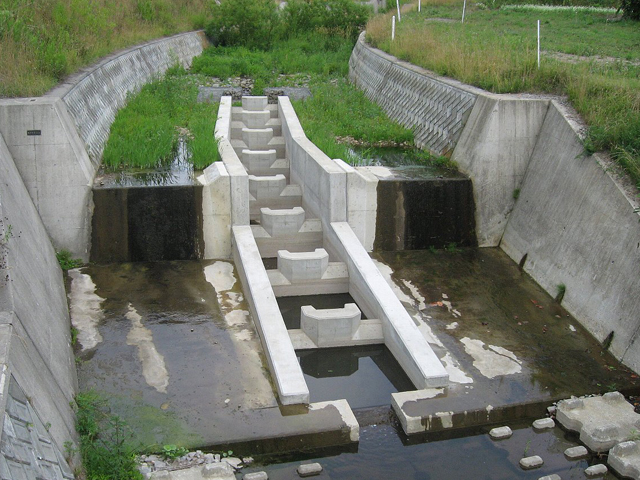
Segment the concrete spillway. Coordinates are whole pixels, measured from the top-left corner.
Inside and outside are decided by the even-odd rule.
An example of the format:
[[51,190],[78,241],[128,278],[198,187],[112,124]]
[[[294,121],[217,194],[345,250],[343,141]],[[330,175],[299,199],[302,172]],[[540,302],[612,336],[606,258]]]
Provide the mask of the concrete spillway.
[[[282,404],[309,403],[309,392],[295,353],[296,348],[310,349],[372,343],[386,344],[417,388],[447,386],[449,376],[435,354],[369,257],[362,241],[373,229],[367,222],[366,208],[373,207],[362,203],[360,193],[367,193],[368,179],[342,162],[331,160],[306,138],[288,98],[280,96],[278,105],[267,105],[267,97],[244,97],[242,107],[231,107],[231,97],[222,98],[216,131],[224,164],[209,166],[202,178],[205,194],[215,198],[226,180],[231,186],[232,249]],[[319,310],[309,307],[301,308],[301,328],[287,331],[275,297],[312,294],[350,293],[357,304],[346,304],[344,308]],[[217,227],[208,228],[205,218],[205,244],[212,244]],[[277,268],[265,270],[262,259],[275,257]],[[360,238],[348,222],[349,216],[360,233]]]

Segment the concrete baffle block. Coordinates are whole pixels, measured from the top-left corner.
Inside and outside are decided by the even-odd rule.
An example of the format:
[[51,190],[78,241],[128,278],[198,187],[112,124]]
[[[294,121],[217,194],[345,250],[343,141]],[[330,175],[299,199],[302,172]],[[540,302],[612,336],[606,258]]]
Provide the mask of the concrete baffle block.
[[268,103],[268,96],[242,96],[242,109],[249,111],[257,111],[266,110]]
[[267,123],[270,119],[270,111],[266,110],[260,111],[254,111],[242,110],[242,120],[246,127],[254,129],[256,128],[260,129],[265,128]]
[[313,463],[309,464],[303,464],[298,467],[297,471],[300,477],[308,477],[318,475],[323,471],[322,466],[318,463]]
[[506,426],[501,426],[503,427],[498,427],[491,429],[489,433],[490,437],[494,440],[498,440],[510,438],[513,433],[510,427]]
[[273,137],[273,128],[242,128],[242,138],[244,142],[250,150],[265,150],[268,144]]
[[538,419],[534,421],[532,425],[535,430],[544,430],[551,429],[555,427],[555,423],[553,419],[551,418],[541,418],[543,419]]
[[249,192],[258,201],[278,198],[286,186],[287,183],[285,175],[280,174],[273,176],[260,176],[250,175],[248,176],[249,184]]
[[541,457],[537,455],[526,457],[520,459],[519,463],[521,468],[525,470],[529,470],[541,467],[544,463]]
[[268,480],[268,475],[267,473],[263,471],[258,471],[260,472],[256,472],[248,473],[243,476],[243,480]]
[[277,259],[278,270],[292,283],[321,279],[328,267],[329,263],[329,256],[324,248],[318,248],[313,252],[290,252],[286,250],[279,250]]
[[285,236],[297,233],[301,228],[305,220],[305,210],[301,207],[295,207],[291,209],[271,209],[266,207],[261,209],[261,225],[271,237]]
[[567,448],[564,452],[565,457],[569,460],[577,460],[588,457],[589,453],[585,446],[578,446]]
[[584,472],[587,477],[592,478],[604,476],[608,472],[608,468],[603,464],[596,464],[586,468]]
[[580,441],[592,451],[597,452],[607,451],[617,444],[630,439],[634,432],[640,430],[640,415],[634,412],[634,407],[618,392],[610,392],[601,396],[582,398],[576,398],[560,401],[557,406],[556,419],[565,429],[580,432]]
[[301,307],[301,328],[318,347],[324,347],[342,345],[352,339],[360,324],[361,316],[361,312],[355,303],[347,303],[343,308],[331,309],[316,309],[312,306],[305,306]]
[[276,160],[277,153],[275,149],[261,150],[253,150],[243,149],[241,153],[241,161],[249,173],[255,175],[269,175],[271,166],[273,165]]
[[636,441],[626,441],[615,446],[609,451],[608,460],[609,467],[616,471],[622,477],[627,478],[640,479],[640,442]]

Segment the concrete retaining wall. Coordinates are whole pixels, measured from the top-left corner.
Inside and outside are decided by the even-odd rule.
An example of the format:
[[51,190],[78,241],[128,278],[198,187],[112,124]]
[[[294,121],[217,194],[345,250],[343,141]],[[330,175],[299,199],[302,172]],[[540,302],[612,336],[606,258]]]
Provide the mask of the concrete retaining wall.
[[[554,99],[512,95],[495,95],[445,79],[437,78],[461,94],[470,92],[477,97],[456,143],[451,136],[452,158],[473,180],[478,242],[480,246],[500,246],[516,262],[524,261],[524,269],[554,297],[557,293],[559,284],[565,285],[567,291],[561,304],[601,341],[614,331],[611,351],[626,364],[640,372],[640,347],[636,342],[640,328],[640,275],[640,240],[639,205],[634,188],[626,189],[607,169],[603,160],[596,156],[584,157],[580,134],[581,128]],[[366,45],[361,37],[350,60],[350,76],[372,98],[382,105],[392,117],[406,124],[419,125],[441,120],[441,114],[423,110],[416,114],[408,107],[404,113],[388,106],[406,103],[415,93],[433,84],[434,74],[415,67],[409,68],[415,75],[406,74],[407,65],[388,55]],[[434,98],[423,98],[422,103],[439,100],[436,93]],[[439,152],[422,139],[419,144]],[[454,122],[457,114],[446,112]]]
[[[50,436],[59,452],[64,451],[63,443],[75,438],[75,420],[70,404],[77,390],[75,363],[71,345],[70,324],[63,278],[55,253],[43,224],[15,165],[11,154],[0,134],[0,369],[0,406],[3,413],[8,404],[10,381],[18,384],[13,395],[17,401],[16,407],[21,415],[12,412],[13,422],[24,423],[30,414],[26,409],[32,408],[42,425],[50,424],[48,431],[41,434],[42,439]],[[8,460],[24,465],[32,464],[35,458],[20,458],[32,447],[23,445],[24,450],[1,449]],[[6,421],[7,415],[1,415],[0,422]],[[3,443],[12,441],[3,435]],[[33,437],[36,443],[40,438]]]
[[0,130],[55,248],[69,250],[76,256],[88,261],[89,254],[92,208],[91,187],[111,125],[119,108],[124,105],[128,94],[137,90],[155,75],[161,74],[170,66],[177,63],[185,64],[202,51],[204,39],[200,32],[191,32],[147,43],[110,56],[75,75],[43,97],[0,100]]

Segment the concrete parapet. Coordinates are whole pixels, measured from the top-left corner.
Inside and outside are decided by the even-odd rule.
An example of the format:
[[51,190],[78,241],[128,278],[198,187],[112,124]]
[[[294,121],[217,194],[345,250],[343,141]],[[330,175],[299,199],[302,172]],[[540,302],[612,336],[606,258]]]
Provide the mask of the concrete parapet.
[[267,123],[270,119],[270,112],[265,110],[259,111],[253,111],[243,110],[242,115],[243,122],[247,128],[254,129],[261,129],[265,128]]
[[608,463],[609,467],[616,471],[619,475],[625,478],[631,478],[636,480],[640,479],[640,443],[637,441],[626,441],[615,446],[609,451],[607,463]]
[[634,412],[634,407],[618,392],[612,392],[596,397],[574,398],[557,403],[556,419],[566,429],[579,432],[581,442],[594,452],[605,452],[618,443],[629,440],[640,428],[640,415]]
[[324,347],[342,345],[352,339],[356,332],[359,326],[361,318],[361,312],[355,303],[348,303],[343,308],[331,309],[316,309],[312,306],[303,306],[301,309],[301,330],[308,335],[315,344],[319,347]]
[[242,96],[242,109],[248,111],[262,111],[267,109],[268,103],[268,96]]
[[229,174],[223,162],[216,162],[206,168],[202,176],[197,179],[203,186],[202,208],[203,212],[203,223],[204,259],[223,258],[231,258],[231,183]]
[[309,403],[309,391],[295,353],[268,277],[264,267],[250,226],[234,226],[232,230],[234,260],[239,271],[241,278],[251,310],[278,393],[281,403],[285,405]]
[[269,128],[242,128],[242,139],[250,150],[265,150],[267,146],[273,137],[273,129]]
[[413,321],[346,222],[333,222],[327,235],[333,249],[348,266],[350,287],[349,292],[368,318],[379,318],[383,325],[386,345],[417,388],[441,387],[448,385],[449,376],[442,364],[418,329]]
[[329,256],[324,248],[320,248],[312,252],[290,252],[286,250],[278,250],[278,269],[291,283],[302,282],[310,280],[316,280],[322,278],[328,267],[329,263]]
[[306,213],[302,207],[295,207],[291,209],[279,209],[261,208],[261,225],[271,237],[276,237],[290,235],[299,232],[305,220]]

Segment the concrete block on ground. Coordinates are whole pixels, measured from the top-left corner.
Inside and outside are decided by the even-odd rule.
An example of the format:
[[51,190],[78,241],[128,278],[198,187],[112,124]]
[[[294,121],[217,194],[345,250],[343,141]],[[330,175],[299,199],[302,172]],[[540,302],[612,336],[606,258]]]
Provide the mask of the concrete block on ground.
[[268,475],[267,473],[263,471],[258,471],[260,472],[256,472],[248,473],[243,476],[243,480],[268,480]]
[[250,174],[249,177],[249,191],[255,200],[260,201],[279,197],[283,190],[285,189],[287,181],[285,176],[281,174],[272,176],[257,176]]
[[329,264],[329,256],[324,248],[319,248],[312,252],[290,252],[286,250],[279,250],[277,259],[278,265],[278,270],[292,283],[320,279],[326,271]]
[[267,123],[270,119],[270,112],[265,110],[261,111],[254,111],[242,110],[242,116],[243,122],[247,128],[258,128],[260,129],[265,128]]
[[318,475],[323,471],[322,466],[318,463],[313,463],[309,464],[303,464],[298,467],[297,471],[300,477],[308,477]]
[[490,430],[489,434],[491,438],[495,440],[499,440],[509,438],[511,437],[513,433],[509,426],[503,426],[501,427],[497,427]]
[[242,96],[242,109],[249,111],[258,111],[267,109],[268,101],[268,96]]
[[445,388],[428,388],[426,389],[403,392],[392,393],[392,407],[400,422],[404,432],[408,435],[427,431],[427,425],[422,416],[409,415],[406,407],[411,405],[416,401],[440,397],[445,395]]
[[234,470],[232,466],[225,462],[218,463],[208,464],[201,468],[202,477],[210,479],[227,478],[235,478],[234,474]]
[[278,209],[261,208],[261,225],[271,237],[276,237],[294,234],[299,232],[305,220],[306,215],[304,209],[300,207],[296,207],[292,209]]
[[564,452],[565,457],[569,460],[578,460],[584,458],[586,458],[589,454],[588,450],[583,446],[578,446],[567,448]]
[[640,479],[640,442],[636,441],[626,441],[615,446],[609,451],[608,460],[608,465],[611,468],[621,476],[627,478]]
[[520,459],[519,463],[521,468],[525,470],[529,470],[541,467],[544,463],[541,457],[537,455],[526,457]]
[[600,477],[605,475],[608,471],[607,467],[603,464],[597,464],[589,467],[585,469],[585,475],[590,478]]
[[539,478],[538,480],[561,480],[561,478],[559,475],[555,474],[550,474],[552,475],[547,475]]
[[551,418],[543,418],[541,419],[535,420],[532,425],[534,429],[538,430],[542,430],[551,429],[555,427],[555,423],[553,419]]
[[301,328],[314,342],[319,347],[343,344],[354,336],[359,326],[361,318],[361,312],[355,303],[347,303],[343,308],[329,309],[316,309],[312,306],[303,306],[301,309]]
[[246,145],[250,150],[265,150],[267,146],[273,137],[273,129],[269,128],[256,129],[248,128],[242,128],[242,139]]
[[640,430],[640,415],[634,412],[634,407],[618,392],[609,392],[602,396],[577,398],[560,401],[557,406],[556,420],[566,429],[579,432],[581,442],[594,452],[603,452],[609,450],[616,444],[630,439],[634,432]]

